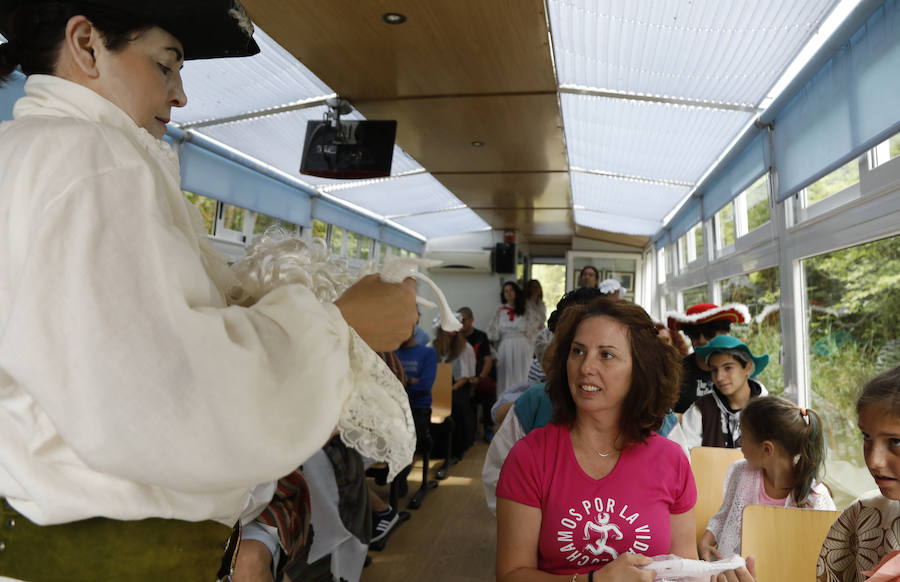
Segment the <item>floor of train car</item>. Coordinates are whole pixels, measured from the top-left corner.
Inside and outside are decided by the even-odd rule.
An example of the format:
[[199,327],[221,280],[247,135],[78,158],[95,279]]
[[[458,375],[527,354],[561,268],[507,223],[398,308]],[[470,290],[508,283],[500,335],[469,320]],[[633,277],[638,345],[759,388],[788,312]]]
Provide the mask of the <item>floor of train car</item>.
[[[496,538],[496,520],[485,505],[481,479],[481,472],[488,445],[478,440],[461,461],[450,468],[447,479],[439,482],[439,486],[428,492],[419,510],[408,510],[411,515],[409,520],[400,524],[390,537],[384,550],[368,552],[373,561],[363,572],[360,582],[384,582],[400,580],[428,580],[435,582],[494,581]],[[400,510],[405,510],[409,500],[421,483],[422,463],[418,458],[408,480],[410,494],[400,501]],[[442,460],[432,461],[431,479]],[[376,490],[386,498],[389,488],[375,486]]]

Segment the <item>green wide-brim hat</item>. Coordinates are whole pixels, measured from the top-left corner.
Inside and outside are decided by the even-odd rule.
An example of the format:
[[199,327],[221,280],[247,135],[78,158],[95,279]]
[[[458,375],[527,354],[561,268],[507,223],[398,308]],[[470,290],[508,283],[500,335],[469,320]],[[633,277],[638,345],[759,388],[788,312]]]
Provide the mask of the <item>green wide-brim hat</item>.
[[[230,57],[250,56],[261,52],[253,37],[254,27],[239,0],[81,0],[74,4],[120,10],[124,13],[144,18],[170,33],[180,41],[185,50],[185,60]],[[26,5],[33,6],[47,0],[0,0],[0,34],[11,40],[9,33],[16,9]]]
[[743,343],[740,339],[730,335],[718,335],[703,346],[694,348],[694,350],[706,363],[714,353],[729,350],[736,349],[746,352],[753,361],[755,365],[754,371],[750,377],[755,377],[765,369],[769,362],[769,354],[763,354],[756,357],[747,345]]

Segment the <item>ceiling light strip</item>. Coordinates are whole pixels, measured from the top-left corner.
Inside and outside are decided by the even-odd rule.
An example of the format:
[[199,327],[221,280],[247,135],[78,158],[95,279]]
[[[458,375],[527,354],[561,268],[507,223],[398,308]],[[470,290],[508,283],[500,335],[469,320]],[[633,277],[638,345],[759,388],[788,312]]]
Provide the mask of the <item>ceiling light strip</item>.
[[717,110],[757,113],[761,110],[752,105],[717,102],[660,96],[602,89],[572,85],[560,85],[559,89],[560,93],[564,93],[608,98],[622,100],[640,101]]
[[273,115],[325,105],[327,100],[338,96],[335,94],[330,94],[283,105],[248,112],[236,115],[201,121],[183,123],[178,127],[185,129],[208,127],[242,121],[261,118]]
[[380,183],[394,180],[398,178],[422,174],[426,174],[428,171],[423,168],[419,169],[411,170],[396,174],[387,177],[361,180],[355,180],[351,182],[336,184],[318,185],[319,189],[325,192],[336,192]]
[[692,188],[694,183],[672,180],[665,180],[655,179],[619,174],[605,171],[588,169],[573,166],[569,169],[574,172],[603,176],[620,180],[638,182],[650,184],[677,187],[685,187]]
[[462,210],[472,210],[467,206],[463,204],[457,206],[434,210],[411,213],[390,215],[386,215],[385,218],[391,220],[401,219],[403,218],[426,215],[443,213]]

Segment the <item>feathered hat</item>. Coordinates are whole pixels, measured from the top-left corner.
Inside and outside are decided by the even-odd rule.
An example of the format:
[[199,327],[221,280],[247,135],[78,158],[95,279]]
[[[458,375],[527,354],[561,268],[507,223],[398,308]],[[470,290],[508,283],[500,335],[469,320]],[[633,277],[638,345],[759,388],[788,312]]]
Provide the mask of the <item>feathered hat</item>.
[[734,303],[721,306],[711,303],[701,303],[689,307],[684,315],[678,312],[670,312],[666,313],[668,328],[677,331],[684,325],[698,325],[716,321],[728,321],[732,323],[744,323],[750,320],[750,315],[746,305]]

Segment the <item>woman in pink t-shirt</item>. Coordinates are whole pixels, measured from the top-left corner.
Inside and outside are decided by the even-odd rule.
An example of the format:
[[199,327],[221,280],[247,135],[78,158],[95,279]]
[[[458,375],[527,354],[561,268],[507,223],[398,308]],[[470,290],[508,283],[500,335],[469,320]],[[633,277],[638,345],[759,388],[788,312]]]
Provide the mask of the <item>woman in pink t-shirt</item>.
[[[600,582],[604,580],[652,580],[655,572],[638,568],[651,562],[646,556],[670,553],[697,560],[693,509],[697,494],[688,460],[677,444],[652,433],[677,399],[681,369],[678,351],[662,342],[648,314],[634,303],[601,296],[588,305],[572,306],[564,312],[545,360],[548,365],[548,391],[554,407],[552,423],[532,432],[513,447],[502,469],[497,489],[498,542],[497,582],[560,580],[561,573],[578,582]],[[753,577],[744,569],[720,575],[721,580],[751,581]]]

